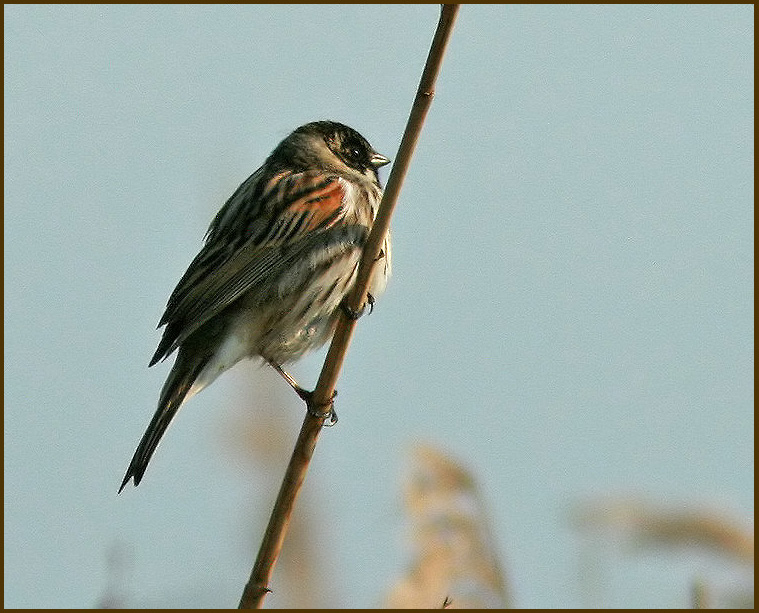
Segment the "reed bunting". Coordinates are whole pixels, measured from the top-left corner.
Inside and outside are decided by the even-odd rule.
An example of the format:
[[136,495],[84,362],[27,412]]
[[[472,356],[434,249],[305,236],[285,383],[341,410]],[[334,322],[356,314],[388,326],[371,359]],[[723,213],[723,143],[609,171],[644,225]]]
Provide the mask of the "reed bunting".
[[[158,327],[166,326],[150,366],[178,351],[176,360],[162,389],[156,411],[137,448],[118,492],[132,479],[138,485],[164,432],[182,404],[243,358],[260,358],[274,367],[309,405],[309,394],[281,368],[331,339],[345,298],[353,286],[362,249],[372,225],[382,194],[377,170],[391,161],[375,151],[363,136],[348,126],[330,121],[316,121],[297,128],[276,147],[262,166],[240,185],[211,222],[203,246],[172,293]],[[371,276],[368,300],[370,304],[384,289],[392,266],[389,234]]]

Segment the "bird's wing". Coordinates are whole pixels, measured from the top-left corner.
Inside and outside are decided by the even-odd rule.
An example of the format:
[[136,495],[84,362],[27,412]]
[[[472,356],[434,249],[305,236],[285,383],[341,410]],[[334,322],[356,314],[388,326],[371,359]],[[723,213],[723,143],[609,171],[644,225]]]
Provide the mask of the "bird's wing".
[[363,225],[346,225],[344,201],[347,188],[342,178],[313,171],[300,173],[281,173],[266,181],[260,178],[253,186],[246,181],[220,211],[210,228],[206,244],[192,263],[172,294],[160,325],[166,325],[163,337],[150,365],[172,353],[188,336],[247,292],[267,285],[301,261],[308,261],[310,254],[323,253],[325,257],[343,250],[361,247],[369,230]]

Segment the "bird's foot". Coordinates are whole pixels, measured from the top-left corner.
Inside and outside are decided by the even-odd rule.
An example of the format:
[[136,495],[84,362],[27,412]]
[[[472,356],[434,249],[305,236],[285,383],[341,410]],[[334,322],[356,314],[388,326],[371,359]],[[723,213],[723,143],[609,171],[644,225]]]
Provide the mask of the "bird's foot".
[[267,360],[270,365],[283,377],[296,393],[306,404],[307,410],[310,415],[324,420],[323,426],[332,426],[337,423],[338,419],[337,415],[334,409],[334,401],[337,395],[337,390],[333,391],[331,398],[325,403],[321,403],[317,404],[314,400],[314,392],[307,390],[298,384],[292,376],[288,373],[277,363],[271,360]]
[[308,413],[314,417],[324,420],[323,426],[331,427],[337,423],[338,417],[334,408],[334,401],[337,396],[337,390],[333,391],[332,395],[326,403],[317,404],[314,400],[314,392],[306,390],[299,385],[295,390],[299,397],[305,402]]
[[367,302],[358,310],[353,309],[347,305],[345,301],[341,302],[340,306],[347,318],[354,321],[359,319],[364,314],[367,303],[369,306],[369,315],[373,312],[375,301],[375,299],[371,293],[367,293]]

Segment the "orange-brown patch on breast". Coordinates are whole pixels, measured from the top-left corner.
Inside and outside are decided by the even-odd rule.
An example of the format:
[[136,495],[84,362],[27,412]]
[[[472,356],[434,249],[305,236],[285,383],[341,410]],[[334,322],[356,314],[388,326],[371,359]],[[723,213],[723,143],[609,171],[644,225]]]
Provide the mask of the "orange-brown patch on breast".
[[337,178],[331,180],[325,185],[309,192],[291,204],[289,208],[294,213],[309,212],[307,229],[314,229],[331,218],[336,220],[345,196],[345,189]]

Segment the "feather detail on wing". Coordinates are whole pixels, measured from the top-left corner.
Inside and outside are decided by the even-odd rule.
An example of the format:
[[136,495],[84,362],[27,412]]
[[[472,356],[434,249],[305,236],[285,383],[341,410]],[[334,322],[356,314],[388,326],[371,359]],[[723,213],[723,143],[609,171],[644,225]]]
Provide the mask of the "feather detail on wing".
[[297,239],[299,235],[305,235],[318,229],[332,227],[345,213],[343,205],[346,192],[345,184],[338,177],[311,171],[280,176],[273,191],[268,184],[265,193],[265,198],[269,199],[278,207],[273,212],[267,233],[256,240],[260,244],[276,244]]
[[323,251],[325,255],[362,246],[369,229],[353,220],[346,226],[345,207],[346,186],[340,177],[313,171],[298,173],[280,173],[266,180],[257,173],[244,183],[227,202],[211,224],[204,247],[189,267],[172,294],[159,326],[167,325],[150,365],[171,354],[187,337],[246,293],[260,287],[266,287],[300,261],[304,261]]

